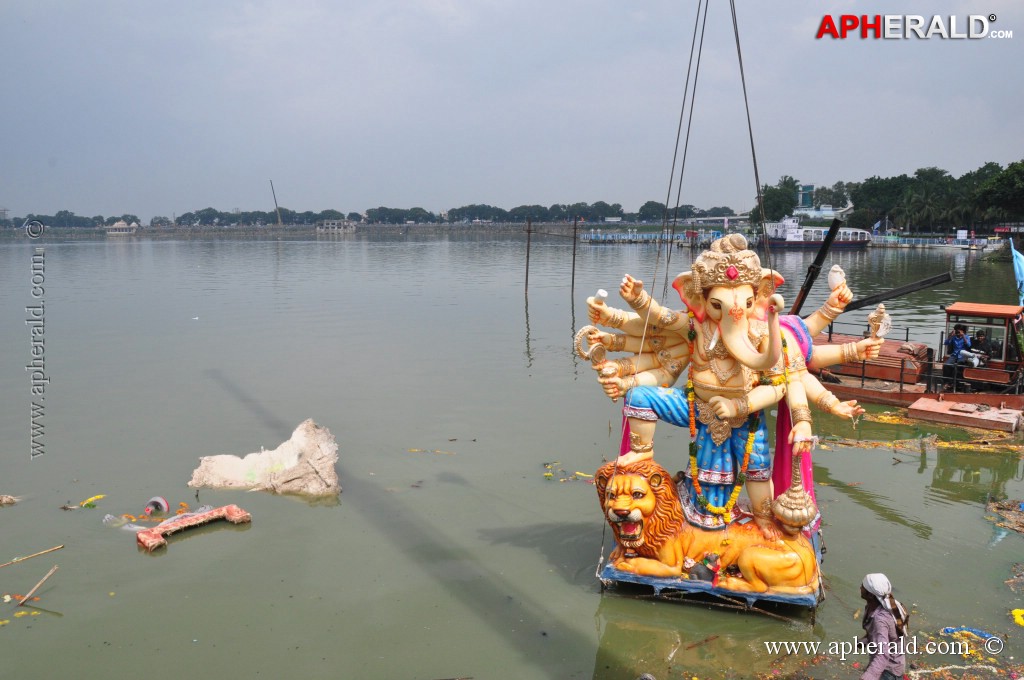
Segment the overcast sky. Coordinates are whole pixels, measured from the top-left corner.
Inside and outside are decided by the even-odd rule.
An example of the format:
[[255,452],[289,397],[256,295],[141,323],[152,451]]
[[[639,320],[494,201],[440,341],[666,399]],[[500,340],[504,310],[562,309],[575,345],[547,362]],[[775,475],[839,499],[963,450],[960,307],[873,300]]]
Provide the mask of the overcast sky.
[[[665,201],[697,2],[691,0],[419,0],[203,2],[7,0],[0,16],[3,148],[0,152],[0,205],[16,216],[68,209],[79,215],[172,215],[202,208],[272,210],[271,178],[281,205],[296,210],[422,207],[433,212],[478,202],[509,209],[519,205],[606,201],[635,212],[646,200]],[[772,185],[784,174],[821,186],[937,166],[957,177],[991,160],[1003,165],[1024,158],[1024,4],[1018,0],[904,1],[736,0],[760,178]],[[728,1],[711,0],[681,202],[746,210],[754,203],[755,183]],[[957,15],[998,15],[990,28],[1014,31],[1012,39],[954,40],[817,40],[815,35],[825,13]]]

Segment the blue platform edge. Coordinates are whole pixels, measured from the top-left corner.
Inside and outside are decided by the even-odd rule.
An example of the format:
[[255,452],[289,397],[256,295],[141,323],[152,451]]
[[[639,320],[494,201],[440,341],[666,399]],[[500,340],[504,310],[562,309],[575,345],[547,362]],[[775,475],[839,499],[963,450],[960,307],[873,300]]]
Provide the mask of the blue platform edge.
[[[604,583],[629,583],[648,586],[654,589],[655,596],[661,596],[663,591],[678,591],[686,593],[701,593],[726,598],[742,600],[751,606],[758,601],[769,601],[814,608],[823,600],[821,588],[814,594],[782,594],[743,592],[713,587],[710,582],[683,578],[674,578],[644,576],[618,570],[613,567],[610,562],[605,562],[598,573],[598,578]],[[810,538],[820,565],[822,561],[822,547],[820,534],[815,533]]]
[[814,608],[820,603],[816,594],[780,594],[743,592],[713,587],[711,582],[681,578],[670,578],[643,576],[617,570],[609,563],[605,563],[599,573],[599,578],[603,581],[638,584],[653,587],[655,596],[661,596],[664,591],[678,591],[688,593],[700,593],[745,601],[749,607],[758,601],[770,601]]

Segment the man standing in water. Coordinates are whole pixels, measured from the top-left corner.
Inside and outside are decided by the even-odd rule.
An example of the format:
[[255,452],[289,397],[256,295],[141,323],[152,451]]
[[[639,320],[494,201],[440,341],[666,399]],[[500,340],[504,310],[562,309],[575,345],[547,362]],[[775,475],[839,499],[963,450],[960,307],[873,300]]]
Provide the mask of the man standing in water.
[[861,639],[871,654],[871,659],[860,680],[900,680],[905,672],[905,656],[902,651],[903,646],[901,642],[907,635],[908,615],[902,604],[892,596],[892,587],[887,577],[880,573],[873,573],[865,576],[859,593],[866,603],[863,618],[863,625],[866,635]]

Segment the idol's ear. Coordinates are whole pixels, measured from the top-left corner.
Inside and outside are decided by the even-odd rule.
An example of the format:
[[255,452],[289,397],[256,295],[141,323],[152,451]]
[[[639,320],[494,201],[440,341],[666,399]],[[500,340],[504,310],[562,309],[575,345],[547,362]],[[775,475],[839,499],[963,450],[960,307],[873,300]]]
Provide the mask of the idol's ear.
[[[755,314],[758,319],[765,321],[769,299],[784,282],[784,278],[776,271],[766,268],[761,268],[762,275],[760,280],[755,289],[755,306],[756,310]],[[777,313],[782,314],[785,310],[777,310]]]
[[705,315],[705,303],[702,291],[694,280],[692,271],[682,273],[675,278],[672,285],[689,311],[693,313],[694,317],[698,322],[703,322]]

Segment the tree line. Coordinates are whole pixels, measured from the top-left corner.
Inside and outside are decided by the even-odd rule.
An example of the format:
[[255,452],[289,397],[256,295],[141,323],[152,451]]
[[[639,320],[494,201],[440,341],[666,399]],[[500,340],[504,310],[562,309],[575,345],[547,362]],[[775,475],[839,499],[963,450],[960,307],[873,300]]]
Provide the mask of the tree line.
[[[813,206],[831,205],[838,209],[852,204],[854,209],[847,218],[848,226],[868,229],[884,221],[910,233],[933,233],[961,228],[985,231],[987,227],[1010,221],[1024,221],[1024,159],[1010,164],[1005,168],[992,161],[958,178],[937,167],[920,168],[911,176],[881,177],[873,176],[860,182],[840,182],[814,189]],[[437,214],[418,207],[408,209],[381,207],[367,209],[364,213],[329,210],[300,212],[280,207],[280,222],[291,225],[311,225],[323,220],[343,220],[366,224],[436,224],[565,222],[601,223],[609,219],[659,225],[665,220],[729,216],[737,214],[726,205],[703,210],[687,203],[668,210],[663,202],[646,201],[636,213],[626,212],[620,203],[585,203],[517,206],[509,210],[485,204],[466,205]],[[153,216],[148,225],[155,228],[197,228],[277,225],[278,211],[219,211],[210,207],[185,213],[172,219],[165,216]],[[750,210],[752,222],[760,222],[761,206],[767,221],[777,221],[796,210],[801,182],[785,174],[774,186],[763,185],[760,208],[756,203]],[[36,220],[50,227],[101,228],[119,221],[141,223],[136,215],[84,217],[63,209],[54,215],[31,215],[0,220],[0,227],[18,228],[27,220]]]
[[[827,191],[816,190],[814,196],[816,207],[827,203],[838,209],[852,203],[854,209],[846,220],[849,227],[870,229],[879,222],[891,224],[907,233],[938,233],[963,228],[984,231],[1000,223],[1024,221],[1024,161],[1016,161],[1005,168],[992,161],[957,178],[937,167],[920,168],[911,176],[904,174],[893,177],[871,177],[856,183],[837,183]],[[797,204],[798,181],[790,176],[783,176],[774,187],[766,185],[762,188],[762,203],[767,221],[776,221],[792,213]],[[751,216],[760,214],[756,209]]]
[[[577,220],[599,224],[609,218],[618,218],[622,221],[661,223],[667,213],[663,203],[648,201],[635,213],[627,213],[620,204],[598,201],[592,204],[585,203],[519,206],[509,210],[485,204],[475,204],[456,208],[437,214],[418,207],[408,209],[381,207],[367,209],[364,213],[351,212],[347,213],[332,209],[317,212],[311,211],[298,212],[284,207],[280,208],[280,222],[289,225],[310,225],[327,220],[344,220],[365,224],[434,224],[571,222]],[[181,214],[173,219],[163,216],[154,216],[149,223],[150,228],[197,228],[275,225],[279,222],[277,211],[243,211],[223,212],[210,207]],[[26,220],[37,220],[47,226],[70,228],[103,228],[123,219],[128,224],[141,223],[136,215],[84,217],[62,209],[54,215],[30,214],[25,217],[0,221],[0,226],[18,227]],[[736,214],[728,207],[714,207],[706,210],[683,204],[675,211],[678,219],[707,216],[728,216]]]

